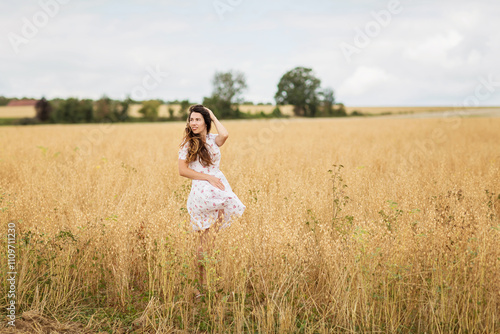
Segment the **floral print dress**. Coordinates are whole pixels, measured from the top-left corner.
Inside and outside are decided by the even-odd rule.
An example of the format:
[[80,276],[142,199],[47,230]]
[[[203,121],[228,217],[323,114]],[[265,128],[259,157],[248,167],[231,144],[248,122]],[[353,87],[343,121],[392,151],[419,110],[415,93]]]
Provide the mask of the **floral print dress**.
[[[214,163],[215,164],[205,167],[197,160],[189,163],[189,167],[195,171],[216,176],[224,183],[225,190],[222,190],[212,185],[206,180],[192,180],[192,184],[187,203],[187,208],[191,218],[191,223],[194,230],[204,230],[210,227],[217,219],[219,210],[224,210],[224,219],[221,227],[225,227],[229,226],[233,216],[241,216],[246,207],[239,199],[232,190],[225,176],[219,169],[221,155],[219,147],[215,142],[216,134],[209,133],[206,137],[206,144]],[[185,160],[187,156],[189,142],[179,149],[179,159]]]

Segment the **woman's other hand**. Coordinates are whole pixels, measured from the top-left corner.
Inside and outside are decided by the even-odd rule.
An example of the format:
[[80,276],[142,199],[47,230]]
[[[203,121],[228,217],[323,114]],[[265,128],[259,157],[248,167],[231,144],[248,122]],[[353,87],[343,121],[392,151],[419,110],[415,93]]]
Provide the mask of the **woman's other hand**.
[[214,176],[211,176],[208,178],[208,182],[215,187],[221,189],[221,190],[225,190],[225,187],[221,180],[221,179],[218,178]]

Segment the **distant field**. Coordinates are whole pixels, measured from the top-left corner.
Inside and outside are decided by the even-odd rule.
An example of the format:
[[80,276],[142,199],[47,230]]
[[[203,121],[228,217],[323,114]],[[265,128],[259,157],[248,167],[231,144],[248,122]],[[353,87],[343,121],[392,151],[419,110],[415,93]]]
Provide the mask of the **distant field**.
[[0,118],[17,118],[34,117],[35,115],[35,108],[32,106],[18,106],[14,107],[8,106],[0,106]]
[[493,108],[496,109],[500,109],[499,107],[485,107],[463,108],[459,108],[452,106],[426,106],[412,107],[404,106],[396,107],[398,106],[384,107],[358,107],[354,106],[348,107],[346,105],[346,110],[349,115],[355,111],[360,112],[364,114],[371,114],[376,115],[385,113],[398,114],[416,113],[429,112],[436,112],[465,110],[476,109],[489,109]]

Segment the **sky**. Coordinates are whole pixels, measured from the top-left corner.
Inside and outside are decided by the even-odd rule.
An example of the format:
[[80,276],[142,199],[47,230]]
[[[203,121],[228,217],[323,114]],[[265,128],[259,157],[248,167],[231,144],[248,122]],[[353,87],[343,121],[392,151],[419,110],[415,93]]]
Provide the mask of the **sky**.
[[11,97],[62,98],[72,97],[97,99],[104,95],[122,100],[128,95],[136,99],[188,100],[199,103],[212,94],[212,80],[216,72],[238,71],[244,73],[248,87],[241,96],[245,101],[273,103],[279,80],[287,72],[299,66],[310,68],[321,81],[321,87],[334,89],[336,101],[349,106],[483,106],[500,105],[500,20],[500,1],[426,0],[353,1],[319,0],[298,1],[292,0],[195,0],[191,1],[115,0],[27,0],[0,2],[0,95]]

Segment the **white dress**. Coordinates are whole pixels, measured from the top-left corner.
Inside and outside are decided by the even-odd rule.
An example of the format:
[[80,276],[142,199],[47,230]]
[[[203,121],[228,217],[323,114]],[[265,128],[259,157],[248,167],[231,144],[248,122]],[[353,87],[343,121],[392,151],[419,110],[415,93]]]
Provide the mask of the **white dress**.
[[[187,202],[187,208],[191,218],[191,223],[194,230],[203,230],[209,228],[215,221],[218,215],[218,210],[224,210],[224,220],[221,227],[226,227],[230,225],[232,216],[241,216],[246,207],[233,192],[225,176],[219,169],[221,155],[219,147],[215,142],[216,134],[211,133],[206,135],[206,144],[214,163],[215,164],[205,167],[197,160],[189,163],[189,168],[198,172],[213,175],[221,179],[226,190],[222,190],[212,185],[208,181],[202,180],[192,180],[191,190]],[[187,156],[189,142],[179,149],[179,159],[185,160]]]

